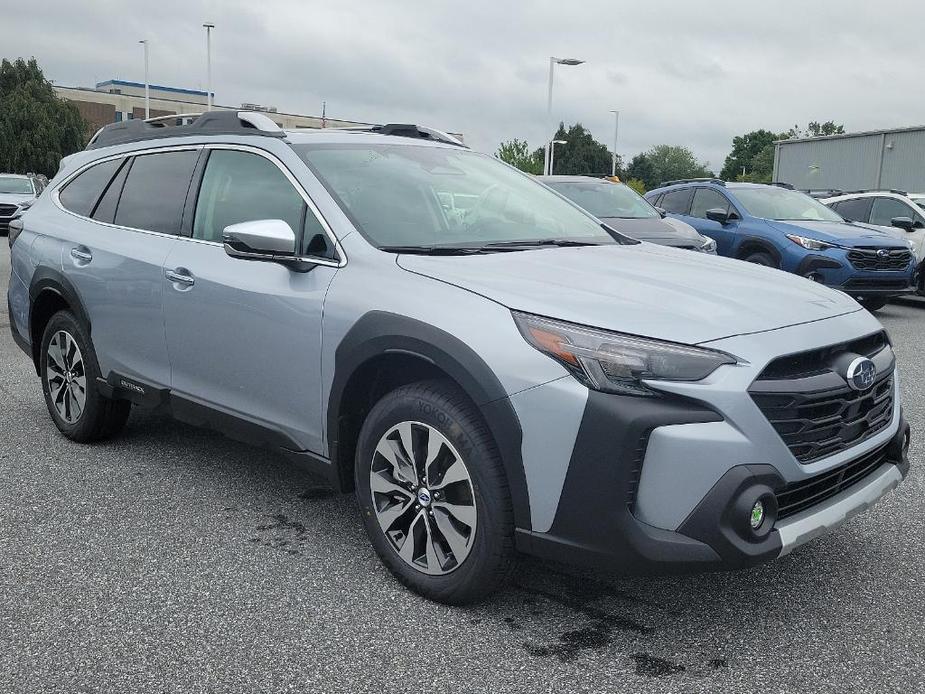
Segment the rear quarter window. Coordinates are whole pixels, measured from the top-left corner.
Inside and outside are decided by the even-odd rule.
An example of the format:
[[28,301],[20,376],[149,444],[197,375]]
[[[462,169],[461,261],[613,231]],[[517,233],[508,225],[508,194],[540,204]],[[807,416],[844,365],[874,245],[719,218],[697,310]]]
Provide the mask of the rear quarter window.
[[91,166],[67,183],[59,193],[59,200],[65,209],[85,217],[89,217],[103,192],[122,162],[120,158]]

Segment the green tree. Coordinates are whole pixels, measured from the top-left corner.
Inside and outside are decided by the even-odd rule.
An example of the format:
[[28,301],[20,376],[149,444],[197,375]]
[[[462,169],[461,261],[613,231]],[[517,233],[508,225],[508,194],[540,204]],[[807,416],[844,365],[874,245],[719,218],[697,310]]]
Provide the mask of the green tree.
[[82,149],[87,141],[88,125],[79,113],[75,105],[57,97],[51,84],[46,78],[33,57],[27,61],[20,58],[13,61],[3,59],[0,63],[0,171],[23,173],[33,172],[52,177],[57,171],[61,158]]
[[691,178],[711,177],[715,175],[710,171],[707,163],[698,161],[692,151],[685,147],[673,145],[659,145],[647,151],[645,155],[651,165],[655,175],[651,182],[643,178],[649,188],[656,187],[659,183],[670,180]]
[[647,190],[645,183],[641,180],[637,178],[630,178],[629,180],[625,181],[626,185],[641,195],[643,195]]
[[[735,180],[743,174],[743,168],[746,175],[753,174],[755,161],[758,156],[765,152],[766,148],[771,147],[771,169],[773,169],[773,144],[776,140],[785,139],[788,135],[780,135],[767,130],[761,129],[744,134],[733,138],[732,152],[727,156],[719,176],[725,180]],[[766,175],[770,181],[771,171],[764,172],[763,168],[758,177],[762,178]],[[764,159],[760,159],[761,163],[764,164]]]
[[516,139],[500,143],[496,156],[503,161],[527,173],[536,174],[541,174],[543,169],[543,159],[542,150],[539,150],[539,157],[536,152],[530,152],[528,142]]
[[626,177],[630,179],[641,181],[646,190],[656,187],[660,181],[658,173],[653,164],[645,153],[640,153],[633,157],[626,171]]
[[[567,129],[561,122],[553,140],[564,140],[565,144],[556,145],[553,164],[553,173],[559,175],[610,175],[612,167],[612,155],[610,150],[603,144],[595,140],[591,134],[578,122]],[[619,156],[617,162],[618,175],[620,175],[621,161]],[[541,162],[543,153],[541,148],[538,152]]]
[[795,124],[788,132],[786,137],[791,138],[804,138],[819,137],[837,134],[842,134],[846,132],[842,124],[837,124],[830,120],[823,123],[815,121],[811,121],[804,130]]

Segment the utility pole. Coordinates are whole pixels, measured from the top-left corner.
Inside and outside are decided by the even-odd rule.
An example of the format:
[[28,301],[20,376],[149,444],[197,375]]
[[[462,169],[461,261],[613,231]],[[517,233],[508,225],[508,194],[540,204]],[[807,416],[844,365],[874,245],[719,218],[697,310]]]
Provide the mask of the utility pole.
[[144,45],[144,75],[145,97],[145,118],[146,120],[150,118],[150,104],[149,81],[149,51],[148,40],[140,40],[139,43]]
[[203,26],[206,30],[207,38],[206,42],[207,52],[207,110],[211,111],[213,106],[212,87],[211,53],[211,31],[215,25],[211,23],[204,23]]
[[617,164],[617,146],[619,122],[619,110],[611,110],[611,112],[615,114],[615,125],[612,155],[612,171],[611,175],[612,177],[616,176]]

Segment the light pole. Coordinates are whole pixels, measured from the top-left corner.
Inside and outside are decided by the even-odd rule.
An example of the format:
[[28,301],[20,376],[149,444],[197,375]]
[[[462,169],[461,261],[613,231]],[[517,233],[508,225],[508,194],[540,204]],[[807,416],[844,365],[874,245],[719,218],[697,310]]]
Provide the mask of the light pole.
[[567,140],[552,140],[551,143],[549,161],[549,175],[553,175],[554,171],[554,149],[555,145],[560,144],[567,144]]
[[145,118],[146,120],[150,118],[150,105],[149,82],[149,51],[148,40],[140,40],[139,43],[144,45],[144,75],[145,97]]
[[[573,66],[579,65],[586,61],[573,58],[557,58],[552,55],[549,59],[548,95],[547,102],[547,125],[552,126],[552,115],[551,117],[554,70],[556,64],[562,65]],[[544,173],[548,174],[551,170],[550,162],[551,150],[551,145],[549,141],[545,144],[544,159]]]
[[617,161],[617,145],[619,122],[619,110],[611,110],[611,112],[615,114],[615,125],[612,156],[612,171],[611,176],[616,177]]
[[212,111],[212,87],[211,54],[211,31],[215,25],[211,23],[204,23],[203,26],[206,30],[207,40],[206,39],[207,57],[207,110]]

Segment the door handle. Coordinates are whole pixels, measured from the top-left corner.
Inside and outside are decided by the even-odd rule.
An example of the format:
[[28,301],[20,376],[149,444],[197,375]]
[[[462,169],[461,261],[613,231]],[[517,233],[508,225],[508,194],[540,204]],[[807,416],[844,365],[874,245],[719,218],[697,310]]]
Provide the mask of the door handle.
[[195,285],[195,279],[189,274],[185,274],[187,272],[179,268],[175,270],[165,270],[165,277],[172,282],[189,287]]
[[72,258],[79,261],[84,263],[88,263],[92,261],[92,253],[88,250],[84,248],[75,247],[70,250],[70,254]]

